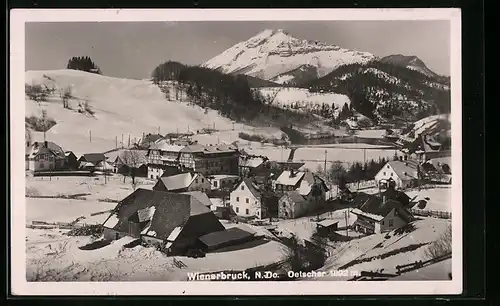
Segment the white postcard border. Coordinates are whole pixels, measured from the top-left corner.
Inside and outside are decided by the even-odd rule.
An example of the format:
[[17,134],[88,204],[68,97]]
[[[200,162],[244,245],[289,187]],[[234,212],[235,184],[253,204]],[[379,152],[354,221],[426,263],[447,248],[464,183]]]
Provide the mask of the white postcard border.
[[[461,57],[461,9],[280,9],[174,9],[167,10],[135,9],[90,9],[86,10],[52,9],[15,9],[10,11],[10,108],[11,204],[11,292],[15,295],[260,295],[413,295],[458,294],[462,293],[463,268],[462,255],[462,170]],[[23,154],[24,148],[23,138],[25,105],[24,88],[25,60],[24,56],[25,44],[24,22],[73,22],[84,21],[88,22],[121,21],[221,21],[334,20],[449,20],[451,32],[451,53],[452,153],[453,180],[452,191],[452,281],[392,281],[370,282],[369,286],[363,282],[325,281],[255,282],[139,282],[89,282],[27,282],[26,275],[25,212],[25,183]]]

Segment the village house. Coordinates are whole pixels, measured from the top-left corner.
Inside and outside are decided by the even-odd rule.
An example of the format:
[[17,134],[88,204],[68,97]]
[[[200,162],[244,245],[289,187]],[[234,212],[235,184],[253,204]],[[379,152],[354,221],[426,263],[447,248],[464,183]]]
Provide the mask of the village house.
[[64,151],[61,147],[54,143],[49,141],[45,141],[43,142],[35,142],[26,150],[27,169],[34,172],[45,171],[62,170],[66,170],[66,156]]
[[241,152],[239,160],[239,175],[242,177],[246,177],[252,170],[261,165],[269,159],[265,156],[259,156],[248,154],[246,151],[242,150],[239,152]]
[[183,166],[206,176],[209,176],[219,174],[229,174],[238,175],[239,156],[240,154],[237,148],[231,145],[214,145],[204,146],[197,144],[193,144],[184,147],[180,152],[179,159],[179,163]]
[[120,202],[103,224],[104,232],[104,238],[108,240],[115,240],[125,236],[129,236],[139,238],[146,243],[162,248],[170,255],[184,255],[192,249],[200,249],[200,243],[199,238],[214,232],[224,231],[224,227],[212,211],[191,195],[149,190],[139,188]]
[[451,174],[451,157],[440,157],[431,159],[422,164],[422,169],[426,178],[430,181],[434,183],[438,183],[451,184],[452,175]]
[[[283,196],[280,202],[278,212],[281,212],[280,217],[285,218],[295,218],[302,216],[306,213],[315,211],[325,204],[326,198],[326,192],[329,190],[324,181],[319,176],[309,171],[305,172],[303,171],[287,170],[282,172],[280,176],[276,179],[274,187],[277,193]],[[299,197],[295,194],[297,193],[304,198],[305,202],[299,201]],[[292,191],[297,192],[290,194]]]
[[136,177],[146,177],[148,174],[148,164],[146,156],[148,152],[147,150],[140,150],[136,149],[132,150],[125,149],[121,149],[113,152],[106,156],[111,162],[113,166],[115,173],[125,174],[129,173],[133,170]]
[[84,154],[79,158],[78,162],[80,163],[80,168],[89,169],[95,169],[96,166],[100,163],[107,160],[104,154],[105,153],[86,153],[88,154]]
[[79,164],[77,156],[71,151],[65,151],[66,165],[68,169],[69,170],[76,170],[79,168]]
[[383,166],[380,170],[375,176],[375,180],[378,187],[383,188],[387,188],[387,184],[389,180],[393,180],[396,184],[396,188],[401,189],[412,187],[419,178],[418,174],[419,170],[419,162],[414,160],[404,160],[390,161]]
[[390,198],[387,195],[383,194],[379,196],[370,195],[366,201],[357,208],[350,211],[358,217],[352,226],[356,231],[368,234],[381,233],[393,230],[404,226],[413,221],[414,221],[414,217],[405,205],[398,201]]
[[250,218],[264,219],[270,216],[277,216],[277,207],[278,197],[270,190],[266,190],[264,186],[258,186],[255,182],[248,178],[244,178],[239,184],[237,184],[230,194],[230,205],[233,211],[239,216]]
[[210,182],[211,184],[211,188],[212,190],[223,189],[233,189],[234,185],[239,182],[240,178],[239,176],[235,175],[230,175],[220,174],[218,175],[213,175],[209,177]]
[[179,167],[179,155],[184,146],[175,144],[171,144],[168,140],[162,139],[156,142],[151,144],[146,155],[147,159],[147,167],[148,165],[147,177],[151,179],[157,179],[162,176],[166,168],[173,167]]
[[418,139],[410,146],[409,150],[411,157],[416,159],[422,163],[430,159],[442,157],[447,157],[451,156],[451,151],[444,148],[442,144],[429,135],[420,135]]
[[207,192],[211,190],[211,186],[210,181],[205,178],[202,174],[194,172],[186,172],[182,173],[169,176],[164,176],[160,177],[155,185],[154,184],[153,190],[160,191],[179,192],[196,191]]
[[186,169],[200,173],[206,176],[221,174],[227,174],[238,175],[239,150],[234,146],[230,145],[202,145],[188,141],[173,141],[162,139],[151,145],[148,151],[148,178],[155,179],[161,177],[164,171],[167,166],[180,166]]

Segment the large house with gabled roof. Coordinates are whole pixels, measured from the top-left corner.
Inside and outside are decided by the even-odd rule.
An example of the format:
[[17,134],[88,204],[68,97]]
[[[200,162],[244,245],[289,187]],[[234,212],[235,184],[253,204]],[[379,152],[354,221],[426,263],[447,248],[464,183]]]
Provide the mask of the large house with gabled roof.
[[47,141],[42,142],[34,142],[30,147],[26,148],[26,155],[25,155],[27,162],[27,169],[34,172],[43,171],[62,170],[66,169],[66,156],[64,150],[58,145],[53,142]]
[[249,178],[245,178],[239,182],[230,193],[230,205],[233,211],[239,216],[249,218],[263,219],[272,216],[277,216],[277,208],[278,196],[270,189],[266,189],[266,187],[262,185],[258,185],[256,182]]
[[182,255],[194,248],[199,248],[199,238],[210,233],[222,231],[225,229],[213,212],[191,194],[183,194],[149,190],[139,188],[120,202],[108,217],[103,224],[105,240],[115,240],[125,236],[129,236],[139,238],[148,244],[155,245],[164,249],[171,255]]

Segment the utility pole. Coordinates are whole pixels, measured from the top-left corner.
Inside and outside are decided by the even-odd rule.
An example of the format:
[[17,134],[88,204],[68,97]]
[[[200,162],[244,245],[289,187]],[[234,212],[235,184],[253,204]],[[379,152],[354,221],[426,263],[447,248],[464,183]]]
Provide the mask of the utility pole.
[[128,147],[130,147],[130,135],[129,133],[128,142]]
[[124,141],[123,137],[124,139],[124,134],[122,134],[121,145],[123,150],[124,145]]
[[89,130],[89,140],[91,144],[91,130]]
[[349,237],[348,226],[348,222],[347,213],[345,210],[344,212],[346,223],[346,236]]
[[115,148],[118,148],[117,141],[117,136],[115,136]]
[[160,125],[158,128],[158,135],[160,135]]
[[325,154],[324,165],[324,173],[326,176],[327,168],[327,150],[325,150]]
[[104,174],[105,184],[107,184],[107,180],[106,167],[106,161],[104,156],[103,161],[103,170]]

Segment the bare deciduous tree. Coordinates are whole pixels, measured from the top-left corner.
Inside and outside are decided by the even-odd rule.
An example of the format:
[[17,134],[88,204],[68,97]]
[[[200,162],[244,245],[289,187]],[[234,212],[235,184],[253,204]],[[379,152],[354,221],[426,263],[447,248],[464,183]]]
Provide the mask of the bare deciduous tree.
[[70,108],[69,105],[69,100],[73,98],[72,95],[72,90],[70,86],[68,86],[60,91],[60,96],[62,100],[64,109],[65,108]]
[[135,190],[136,183],[135,180],[137,174],[137,170],[140,166],[142,162],[142,160],[141,153],[137,150],[125,150],[120,156],[121,161],[123,162],[126,167],[126,172],[125,170],[124,175],[130,176],[132,180],[132,185]]
[[430,246],[425,250],[425,254],[428,259],[438,258],[445,255],[451,254],[452,250],[452,231],[451,224],[448,224],[446,229],[440,237],[436,241],[432,242]]
[[49,91],[47,87],[43,87],[43,86],[39,84],[35,84],[29,85],[30,84],[25,84],[25,93],[28,97],[30,99],[38,103],[39,103],[43,101],[47,101],[48,95],[49,95]]

